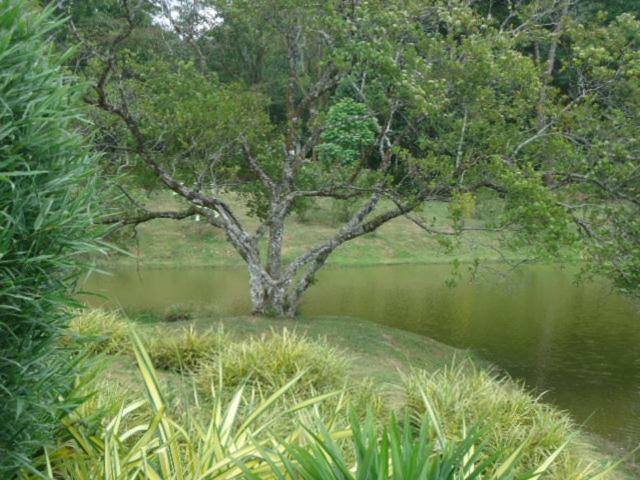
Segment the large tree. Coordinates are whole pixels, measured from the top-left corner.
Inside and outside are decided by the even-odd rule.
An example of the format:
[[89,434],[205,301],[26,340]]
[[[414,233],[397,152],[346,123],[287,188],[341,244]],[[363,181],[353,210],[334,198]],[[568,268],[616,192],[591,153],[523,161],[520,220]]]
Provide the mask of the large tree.
[[[403,215],[434,235],[462,234],[465,214],[472,209],[479,191],[499,197],[502,208],[487,229],[511,232],[509,237],[554,252],[576,244],[624,289],[638,285],[638,144],[632,131],[638,127],[638,22],[631,14],[612,21],[589,16],[598,33],[596,41],[587,35],[570,0],[515,2],[488,8],[480,2],[457,0],[403,1],[292,0],[143,2],[102,1],[89,15],[81,15],[75,2],[67,2],[77,19],[75,32],[87,47],[77,62],[94,87],[85,100],[95,108],[109,162],[107,171],[128,173],[175,192],[186,204],[182,211],[150,212],[136,202],[135,212],[110,218],[120,226],[161,218],[183,219],[197,214],[222,231],[247,264],[254,312],[293,315],[304,292],[335,249]],[[357,205],[354,214],[332,235],[290,262],[283,262],[283,241],[287,218],[299,206],[322,196]],[[452,227],[442,232],[412,214],[435,201],[451,202]],[[226,199],[230,191],[239,193],[260,223],[256,230],[247,229]],[[97,11],[107,12],[107,21],[98,20]]]

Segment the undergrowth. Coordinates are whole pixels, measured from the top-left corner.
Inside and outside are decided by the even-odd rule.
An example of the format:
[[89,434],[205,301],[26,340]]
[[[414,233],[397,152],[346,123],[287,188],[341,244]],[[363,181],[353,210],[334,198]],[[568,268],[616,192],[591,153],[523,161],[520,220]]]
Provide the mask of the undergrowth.
[[[256,410],[264,414],[263,402],[269,398],[269,417],[279,418],[268,426],[271,440],[253,451],[258,459],[250,464],[258,469],[257,478],[286,478],[286,459],[304,457],[320,470],[359,463],[357,448],[344,442],[340,432],[353,432],[349,419],[375,418],[375,435],[387,435],[388,443],[399,434],[390,423],[396,414],[413,419],[412,431],[417,435],[426,427],[429,432],[420,445],[431,445],[435,455],[446,441],[458,447],[470,439],[479,460],[489,462],[481,478],[493,478],[502,461],[513,453],[518,459],[508,468],[512,478],[544,478],[562,480],[609,478],[609,473],[595,474],[603,464],[581,440],[580,433],[567,415],[535,398],[517,383],[477,366],[468,360],[431,373],[416,369],[405,375],[399,374],[397,385],[389,386],[370,379],[353,378],[349,369],[351,358],[322,340],[313,340],[295,331],[274,329],[267,334],[238,338],[220,329],[200,332],[190,325],[135,325],[140,338],[137,346],[129,341],[131,323],[113,314],[93,310],[73,322],[74,331],[97,339],[92,352],[112,355],[119,365],[144,360],[157,388],[174,394],[163,394],[163,411],[182,426],[176,435],[200,435],[199,439],[181,439],[179,449],[203,449],[209,440],[202,436],[212,415],[219,415],[223,403],[232,409],[234,422],[253,422]],[[161,412],[141,406],[117,377],[100,379],[95,396],[78,412],[87,434],[96,437],[107,435],[109,420],[117,417],[123,428],[142,433],[144,421],[151,425]],[[289,453],[271,442],[275,439],[282,440],[292,449]],[[321,478],[293,468],[298,478]],[[530,477],[522,476],[536,471],[544,466],[544,475]],[[441,465],[429,456],[423,458],[425,464]],[[198,462],[202,459],[194,450],[190,461]],[[322,458],[330,448],[336,456]],[[405,442],[402,447],[413,453],[413,447]],[[429,428],[423,425],[429,416]],[[230,469],[238,476],[241,470]],[[268,427],[258,426],[259,432]]]
[[540,464],[551,452],[564,447],[553,467],[553,478],[568,480],[586,478],[583,472],[591,470],[589,458],[590,453],[586,445],[580,442],[576,427],[568,415],[554,407],[535,398],[519,384],[490,370],[480,368],[468,360],[430,373],[416,369],[403,378],[401,389],[410,412],[416,418],[426,414],[430,405],[443,421],[444,435],[450,438],[462,438],[469,426],[480,423],[487,426],[484,438],[487,444],[487,454],[509,449],[523,448],[519,471],[525,472]]

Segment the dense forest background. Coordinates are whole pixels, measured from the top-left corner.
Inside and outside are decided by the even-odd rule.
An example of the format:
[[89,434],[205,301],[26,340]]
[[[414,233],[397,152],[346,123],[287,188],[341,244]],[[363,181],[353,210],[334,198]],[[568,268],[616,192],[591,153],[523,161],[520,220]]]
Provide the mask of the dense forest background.
[[[557,260],[565,250],[578,251],[588,273],[606,274],[623,290],[631,292],[638,284],[638,122],[638,3],[559,0],[513,1],[389,2],[334,1],[315,4],[292,0],[256,2],[176,1],[104,1],[54,2],[58,13],[71,18],[57,39],[60,49],[80,45],[68,67],[90,85],[85,98],[98,131],[94,141],[102,156],[103,180],[114,187],[105,203],[115,209],[107,221],[122,228],[159,218],[201,217],[223,233],[249,269],[254,311],[293,315],[304,292],[335,249],[401,215],[445,242],[469,229],[464,220],[483,202],[498,198],[502,209],[482,228],[501,237],[504,249],[525,245]],[[351,204],[352,214],[335,234],[291,261],[282,260],[286,218],[324,197]],[[166,188],[183,199],[184,210],[150,212],[138,192]],[[435,201],[450,203],[451,228],[437,228],[414,215]],[[233,191],[261,225],[251,232],[224,197]]]

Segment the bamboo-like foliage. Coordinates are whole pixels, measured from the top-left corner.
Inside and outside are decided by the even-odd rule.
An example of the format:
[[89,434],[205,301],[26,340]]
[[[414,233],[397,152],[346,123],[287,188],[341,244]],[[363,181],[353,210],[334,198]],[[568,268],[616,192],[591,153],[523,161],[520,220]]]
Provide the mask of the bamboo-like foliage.
[[53,430],[72,403],[69,396],[74,380],[72,354],[58,347],[57,340],[68,320],[69,294],[79,271],[79,256],[92,249],[93,221],[92,157],[75,131],[80,122],[77,107],[78,88],[69,86],[62,65],[66,59],[53,51],[47,38],[59,23],[51,19],[51,10],[37,11],[31,7],[35,3],[24,0],[0,0],[0,424],[0,478],[9,478],[51,439]]

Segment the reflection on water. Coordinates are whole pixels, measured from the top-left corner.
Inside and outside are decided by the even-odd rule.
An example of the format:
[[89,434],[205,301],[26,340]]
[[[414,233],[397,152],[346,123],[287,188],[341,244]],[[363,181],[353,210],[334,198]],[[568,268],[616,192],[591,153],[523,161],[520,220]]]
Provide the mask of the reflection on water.
[[[325,270],[302,304],[302,314],[355,316],[425,335],[454,346],[472,349],[539,391],[547,391],[546,399],[571,412],[578,422],[584,422],[588,429],[616,441],[630,444],[640,442],[640,311],[630,300],[612,293],[605,282],[574,286],[572,274],[556,267],[536,266],[504,279],[498,275],[451,288],[443,285],[450,272],[448,265],[388,266],[360,268],[334,268]],[[141,272],[131,269],[117,271],[111,276],[94,276],[88,281],[87,289],[104,295],[127,310],[162,310],[175,303],[212,305],[223,315],[241,315],[250,312],[246,276],[244,269],[148,269]],[[104,299],[92,298],[93,305],[104,303]]]

